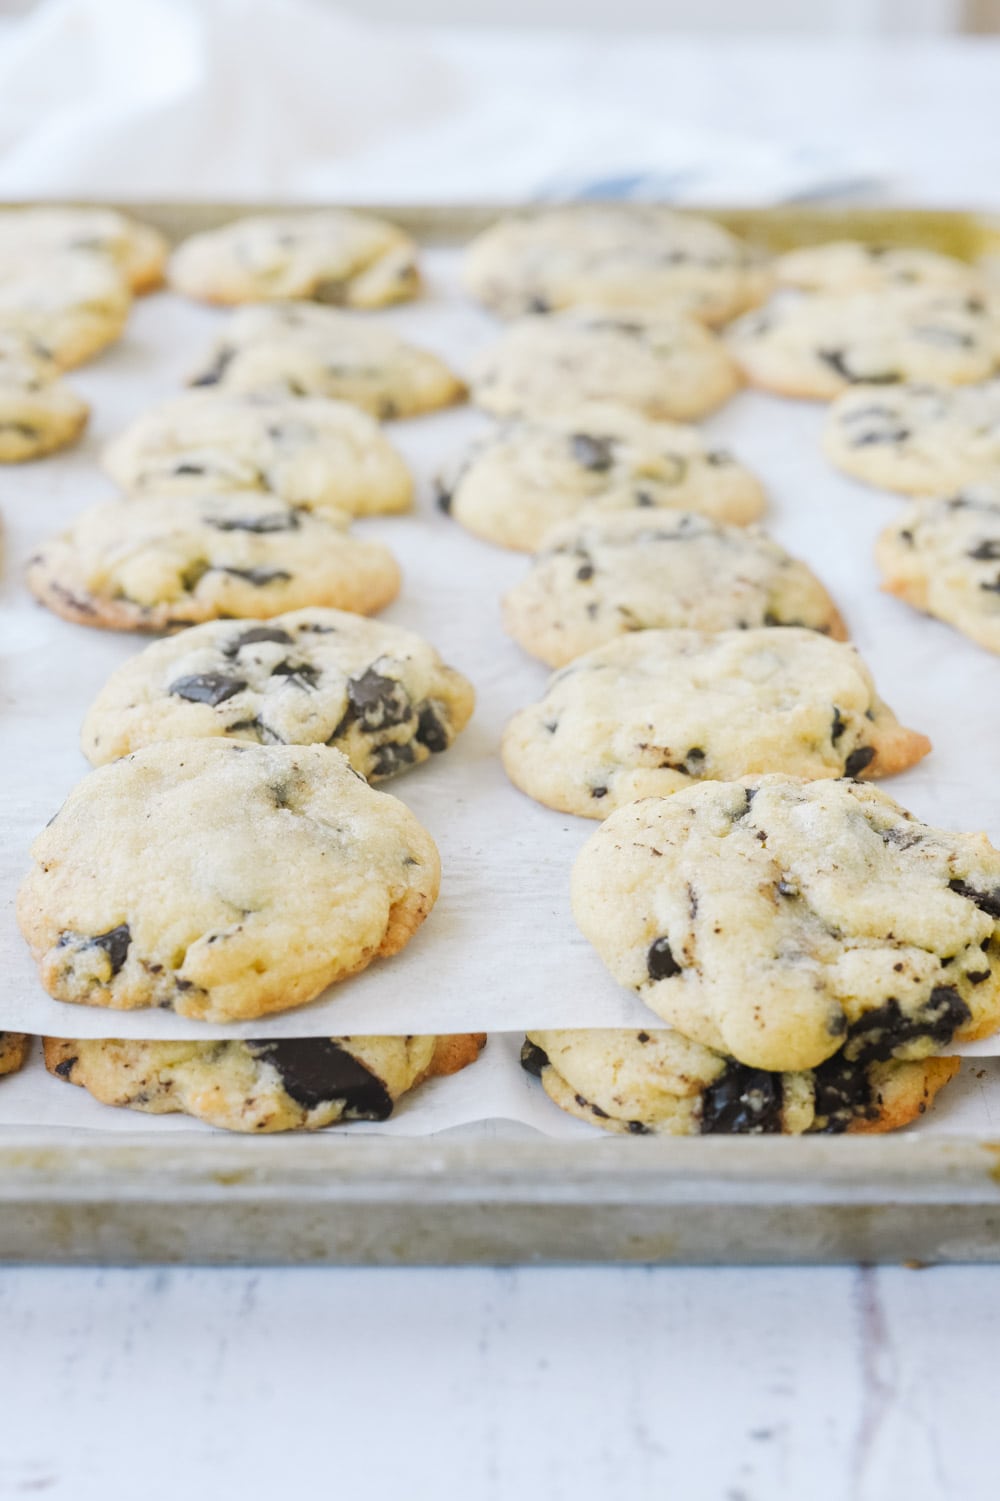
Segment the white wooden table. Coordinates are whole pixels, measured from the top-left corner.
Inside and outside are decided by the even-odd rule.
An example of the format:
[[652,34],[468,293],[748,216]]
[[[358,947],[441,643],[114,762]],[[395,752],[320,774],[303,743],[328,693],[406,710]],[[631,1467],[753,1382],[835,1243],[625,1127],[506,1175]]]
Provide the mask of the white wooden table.
[[[1000,1338],[1000,1272],[992,1269],[662,1270],[602,1269],[459,1271],[12,1270],[0,1272],[0,1498],[43,1496],[54,1501],[265,1496],[461,1496],[483,1500],[671,1497],[679,1501],[870,1501],[995,1498],[996,1367]],[[595,98],[640,111],[650,106],[704,126],[860,143],[889,166],[887,190],[896,200],[1000,205],[1000,50],[941,43],[867,52],[847,44],[746,44],[566,38],[454,43],[452,55],[509,74],[529,109],[541,109],[552,77],[579,88],[582,110]]]

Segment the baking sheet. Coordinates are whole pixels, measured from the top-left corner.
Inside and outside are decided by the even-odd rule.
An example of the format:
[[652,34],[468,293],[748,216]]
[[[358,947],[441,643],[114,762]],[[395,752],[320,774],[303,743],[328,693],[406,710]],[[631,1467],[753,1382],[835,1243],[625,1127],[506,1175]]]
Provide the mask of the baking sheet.
[[[487,424],[470,409],[390,425],[389,432],[413,464],[421,484],[414,516],[357,523],[360,533],[379,537],[396,551],[404,569],[403,593],[383,618],[424,633],[474,681],[480,701],[471,725],[447,754],[387,786],[423,820],[440,846],[444,870],[441,897],[431,918],[403,954],[330,991],[327,998],[278,1017],[241,1024],[203,1025],[161,1011],[115,1012],[54,1002],[44,994],[13,918],[14,891],[27,865],[29,843],[87,767],[76,745],[81,715],[112,669],[149,639],[70,626],[33,603],[20,580],[23,563],[38,539],[114,489],[95,465],[101,443],[152,402],[174,392],[227,316],[162,294],[139,302],[124,342],[96,364],[69,377],[95,406],[87,443],[63,456],[0,472],[0,508],[7,531],[0,604],[0,816],[5,833],[0,850],[0,1027],[73,1036],[291,1036],[599,1026],[650,1025],[651,1013],[612,981],[572,923],[568,897],[569,866],[594,824],[538,807],[508,785],[495,752],[509,714],[542,693],[548,673],[504,637],[493,601],[525,572],[527,559],[477,541],[433,508],[429,476]],[[771,491],[770,530],[818,571],[837,600],[882,692],[905,722],[932,735],[936,751],[922,765],[884,785],[919,816],[945,827],[985,830],[1000,843],[1000,794],[991,773],[999,720],[998,660],[946,628],[879,594],[871,547],[876,533],[903,502],[841,478],[826,466],[816,446],[825,408],[744,392],[706,425],[713,435],[761,472]],[[432,295],[422,303],[376,315],[462,366],[496,332],[492,320],[456,298],[456,253],[438,250],[427,255]],[[486,1090],[482,1063],[468,1074],[468,1089]],[[466,1076],[441,1085],[463,1090]],[[494,1113],[484,1094],[478,1114]],[[969,1051],[995,1051],[990,1041]]]

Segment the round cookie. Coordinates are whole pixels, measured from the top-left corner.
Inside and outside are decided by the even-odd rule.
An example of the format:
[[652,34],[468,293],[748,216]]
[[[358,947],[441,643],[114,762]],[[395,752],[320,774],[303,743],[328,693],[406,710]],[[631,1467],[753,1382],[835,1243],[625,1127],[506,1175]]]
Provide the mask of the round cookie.
[[879,1133],[901,1128],[925,1113],[942,1087],[960,1071],[959,1058],[933,1058],[916,1061],[845,1059],[838,1054],[811,1070],[781,1073],[752,1068],[670,1031],[606,1030],[530,1032],[522,1050],[522,1066],[540,1079],[547,1094],[563,1111],[617,1134],[724,1135]]
[[16,1032],[0,1031],[0,1076],[11,1074],[20,1070],[28,1054],[30,1043],[28,1035]]
[[844,393],[831,406],[822,439],[825,454],[836,467],[871,485],[912,495],[943,495],[991,479],[1000,482],[1000,379],[981,384],[958,387],[907,384],[886,388],[863,387]]
[[486,1040],[484,1033],[449,1036],[350,1037],[208,1042],[45,1038],[45,1063],[51,1074],[87,1089],[101,1103],[157,1114],[184,1113],[221,1129],[260,1134],[296,1130],[314,1130],[341,1122],[386,1120],[400,1098],[430,1077],[451,1074],[475,1062]]
[[58,369],[51,360],[35,352],[29,340],[16,332],[0,329],[0,463],[22,462],[42,456],[72,444],[83,432],[89,418],[89,407],[71,388],[58,379]]
[[21,334],[33,344],[39,354],[52,360],[62,370],[84,363],[118,339],[126,326],[132,295],[121,271],[102,254],[79,251],[43,256],[26,264],[12,264],[0,258],[0,328]]
[[169,261],[168,274],[171,287],[188,296],[213,303],[232,304],[294,298],[361,308],[378,307],[415,297],[420,288],[416,243],[401,230],[381,218],[344,209],[244,217],[215,230],[195,234],[176,247]]
[[348,518],[286,507],[274,496],[240,492],[218,496],[147,496],[110,501],[85,510],[67,531],[44,542],[28,564],[27,583],[38,599],[56,613],[78,623],[119,630],[164,631],[220,617],[265,618],[313,604],[371,614],[388,604],[398,592],[400,574],[392,554],[378,542],[357,539],[346,530]]
[[683,311],[708,324],[720,324],[762,301],[770,287],[769,271],[755,251],[717,223],[655,204],[595,202],[546,209],[527,216],[504,218],[476,238],[466,252],[462,278],[469,293],[502,316],[513,317],[584,304],[612,309],[624,306]]
[[778,394],[798,398],[831,399],[854,384],[888,385],[909,381],[956,385],[986,380],[1000,367],[1000,323],[995,305],[957,290],[922,288],[898,288],[836,296],[789,295],[735,323],[727,333],[728,346],[750,384]]
[[984,279],[975,267],[952,256],[927,249],[843,240],[797,248],[778,257],[773,264],[774,277],[779,285],[813,293],[849,293],[912,287],[956,289],[972,293],[982,290]]
[[158,1007],[209,1023],[251,1019],[304,1004],[333,984],[402,949],[433,908],[439,885],[439,859],[432,838],[401,802],[368,786],[338,751],[324,747],[257,746],[207,739],[153,745],[86,775],[33,844],[33,867],[18,892],[17,916],[47,991],[57,1000],[121,1010]]
[[381,420],[420,415],[465,399],[465,386],[435,354],[404,341],[383,324],[336,310],[293,303],[279,303],[245,308],[232,316],[205,363],[192,376],[190,384],[285,397],[324,397],[349,402]]
[[152,290],[162,282],[168,249],[166,238],[155,228],[112,209],[53,206],[46,205],[0,211],[0,263],[18,259],[30,265],[42,254],[85,251],[106,256],[123,272],[133,292],[140,293]]
[[559,811],[600,819],[636,798],[670,795],[700,780],[728,781],[753,773],[778,772],[807,778],[891,775],[915,763],[931,750],[927,738],[902,726],[876,692],[871,675],[853,646],[831,640],[812,630],[764,628],[706,633],[686,630],[646,631],[620,637],[574,661],[551,679],[543,699],[515,715],[504,732],[501,755],[509,778],[526,794]]
[[193,627],[152,645],[117,668],[85,716],[81,739],[84,754],[96,766],[158,741],[207,736],[270,744],[327,744],[345,753],[355,769],[371,781],[379,781],[424,762],[432,753],[445,751],[470,718],[475,701],[472,685],[456,670],[445,665],[431,645],[410,631],[335,610],[306,609],[259,623],[219,621]]
[[405,462],[371,418],[351,404],[319,398],[262,398],[219,390],[196,390],[171,399],[138,418],[103,450],[103,467],[122,489],[132,494],[198,494],[254,490],[274,493],[291,506],[367,515],[406,511],[412,503],[413,481]]
[[640,509],[570,522],[548,534],[526,577],[505,595],[502,605],[504,628],[526,651],[556,668],[619,636],[648,629],[687,628],[705,631],[798,625],[843,639],[847,632],[833,602],[811,571],[758,528],[728,527],[691,513],[653,513]]
[[575,309],[558,315],[526,317],[511,325],[494,345],[479,354],[473,362],[471,381],[473,399],[483,409],[500,416],[535,416],[590,401],[618,403],[656,420],[695,421],[716,409],[731,397],[741,384],[738,372],[723,343],[707,329],[686,316],[625,310],[615,312]]
[[506,423],[478,442],[452,476],[438,480],[439,505],[471,532],[501,546],[530,551],[538,549],[546,531],[581,514],[640,507],[695,511],[720,521],[743,524],[759,518],[766,501],[761,482],[725,450],[718,447],[696,428],[651,421],[622,407],[592,403],[546,417]]
[[917,608],[948,623],[990,651],[1000,652],[1000,484],[977,487],[954,497],[912,503],[878,538],[874,552],[887,590]]
[[726,782],[705,782],[689,790],[629,804],[611,815],[583,846],[572,876],[572,906],[577,922],[616,980],[635,989],[652,1010],[684,1035],[752,1067],[781,1072],[815,1068],[837,1052],[847,1061],[918,1060],[995,1031],[1000,1022],[1000,855],[984,836],[943,832],[920,823],[878,788],[851,780],[802,781],[777,775]]

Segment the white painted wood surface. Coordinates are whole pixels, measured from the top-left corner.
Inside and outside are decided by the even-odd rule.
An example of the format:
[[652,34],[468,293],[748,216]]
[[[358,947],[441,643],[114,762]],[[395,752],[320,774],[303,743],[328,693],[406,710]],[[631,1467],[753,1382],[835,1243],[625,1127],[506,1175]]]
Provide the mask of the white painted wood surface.
[[[1000,1340],[1000,1272],[993,1269],[606,1270],[393,1271],[0,1271],[0,1497],[74,1501],[319,1497],[461,1496],[476,1501],[667,1498],[671,1501],[937,1501],[994,1501],[995,1368]],[[1000,52],[943,44],[868,51],[671,43],[611,46],[574,39],[558,46],[489,42],[480,63],[507,70],[529,108],[542,108],[547,78],[574,79],[586,101],[669,93],[676,118],[793,137],[798,132],[864,143],[889,167],[888,189],[896,199],[1000,204]]]

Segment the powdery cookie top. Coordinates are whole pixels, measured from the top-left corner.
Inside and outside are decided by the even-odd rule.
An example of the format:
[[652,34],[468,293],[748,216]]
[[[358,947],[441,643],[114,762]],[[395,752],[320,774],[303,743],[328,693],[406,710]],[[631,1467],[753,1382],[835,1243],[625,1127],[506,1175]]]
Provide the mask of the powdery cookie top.
[[259,1134],[295,1130],[313,1130],[341,1122],[387,1120],[399,1098],[428,1078],[457,1071],[475,1061],[486,1040],[482,1033],[451,1036],[350,1037],[218,1042],[44,1039],[45,1063],[51,1074],[87,1089],[101,1103],[157,1114],[185,1113],[222,1129]]
[[727,342],[750,384],[790,397],[830,399],[854,384],[888,385],[908,381],[955,385],[985,380],[1000,367],[1000,323],[995,302],[952,289],[904,288],[837,296],[789,295],[737,322],[727,333]]
[[12,331],[0,330],[0,463],[19,462],[36,458],[71,444],[82,434],[88,420],[89,406],[70,387],[58,379],[58,367],[48,358],[36,351],[27,337]]
[[832,404],[823,435],[823,450],[834,465],[868,484],[915,495],[939,495],[992,479],[1000,481],[1000,379],[981,384],[959,387],[907,384],[886,388],[865,387],[845,393]]
[[845,240],[798,248],[778,257],[772,265],[777,284],[807,292],[830,293],[850,293],[912,287],[954,289],[974,293],[983,289],[984,277],[975,267],[955,257],[928,249]]
[[395,226],[372,215],[345,210],[326,210],[241,218],[215,230],[192,235],[172,253],[167,273],[173,289],[199,300],[227,304],[298,298],[367,309],[410,299],[418,293],[420,285],[416,245],[410,237]]
[[100,254],[110,259],[125,276],[134,292],[139,293],[153,289],[161,283],[168,250],[166,238],[155,228],[112,209],[53,206],[36,206],[31,208],[4,209],[0,214],[0,263],[18,260],[30,265],[40,257],[56,253],[81,251]]
[[103,467],[122,489],[134,494],[198,494],[254,490],[274,493],[290,505],[362,515],[405,511],[412,503],[413,481],[406,464],[372,418],[351,404],[321,398],[261,397],[215,389],[192,391],[167,401],[141,416],[103,450]]
[[691,513],[651,513],[641,509],[582,520],[553,529],[526,576],[503,599],[504,628],[527,651],[556,668],[596,647],[631,632],[660,628],[687,628],[706,631],[796,625],[844,639],[845,627],[828,593],[809,569],[758,528],[728,527]]
[[157,744],[92,772],[80,782],[32,847],[34,864],[18,895],[18,919],[48,992],[57,1000],[124,1010],[158,1006],[193,1019],[215,1022],[248,1019],[290,1009],[319,995],[326,987],[401,949],[432,910],[439,886],[439,859],[430,835],[398,800],[370,788],[339,752],[325,747],[250,746],[209,739]]
[[766,296],[771,281],[766,267],[756,252],[717,223],[660,206],[616,203],[590,203],[543,210],[528,217],[504,218],[473,241],[466,254],[464,280],[469,293],[506,318],[582,304],[610,308],[626,306],[683,311],[708,324],[718,324],[757,304]]
[[651,418],[684,421],[702,418],[730,398],[740,385],[739,374],[722,341],[688,316],[665,313],[653,314],[631,309],[613,313],[580,308],[557,315],[526,317],[511,325],[490,348],[480,353],[472,364],[472,397],[481,408],[501,416],[522,415],[532,417],[587,401],[612,402],[632,408]]
[[522,1051],[522,1067],[539,1077],[547,1094],[563,1110],[605,1130],[619,1134],[725,1135],[874,1133],[898,1129],[925,1113],[942,1087],[960,1070],[959,1058],[870,1061],[863,1054],[851,1060],[837,1054],[814,1069],[779,1073],[749,1067],[673,1032],[608,1030],[530,1032]]
[[599,819],[636,798],[673,794],[699,780],[732,780],[752,773],[777,772],[809,778],[890,775],[915,763],[931,749],[926,737],[903,727],[877,694],[869,671],[853,647],[808,630],[762,628],[709,634],[688,630],[644,631],[617,639],[574,661],[552,679],[542,700],[517,714],[508,725],[501,744],[504,766],[515,785],[535,799],[559,810]]
[[469,531],[499,545],[533,552],[553,525],[573,519],[581,513],[643,507],[694,511],[721,521],[743,524],[756,519],[765,507],[762,483],[727,451],[715,445],[696,428],[649,420],[634,412],[610,404],[586,403],[551,416],[505,423],[477,443],[453,473],[438,480],[439,504]]
[[91,763],[102,764],[153,742],[205,736],[273,744],[329,744],[346,753],[353,767],[372,781],[395,775],[446,749],[469,720],[475,702],[472,686],[460,673],[444,664],[435,649],[419,635],[337,610],[307,609],[262,622],[220,621],[198,626],[153,644],[118,668],[86,714],[81,745]]
[[878,788],[847,780],[802,781],[771,775],[731,783],[710,782],[672,796],[633,803],[613,813],[584,846],[573,872],[572,897],[575,919],[616,979],[636,990],[657,1014],[685,1035],[755,1068],[782,1071],[814,1068],[837,1052],[849,1062],[922,1058],[995,1030],[1000,1020],[1000,855],[984,836],[942,832],[920,823]]
[[62,370],[80,365],[116,341],[123,333],[131,305],[131,291],[122,273],[108,258],[90,251],[55,253],[24,263],[4,260],[0,249],[0,328],[17,332],[29,339],[43,357],[48,357]]
[[26,1034],[0,1030],[0,1077],[19,1071],[26,1059],[30,1044],[30,1039]]
[[350,402],[382,420],[418,415],[464,400],[465,387],[444,362],[431,352],[406,342],[385,325],[333,309],[290,303],[244,308],[230,319],[207,359],[191,378],[193,386],[221,386],[228,390],[283,396],[320,396]]
[[1000,485],[977,487],[955,497],[921,501],[906,508],[879,536],[875,551],[886,589],[917,608],[950,624],[989,650],[1000,653]]
[[115,629],[162,631],[220,617],[264,618],[312,604],[369,613],[384,607],[399,592],[399,569],[390,552],[379,543],[357,538],[347,532],[347,518],[289,508],[273,496],[234,492],[219,496],[148,496],[111,501],[85,510],[67,531],[43,543],[28,565],[27,581],[34,595],[58,614],[79,623]]

